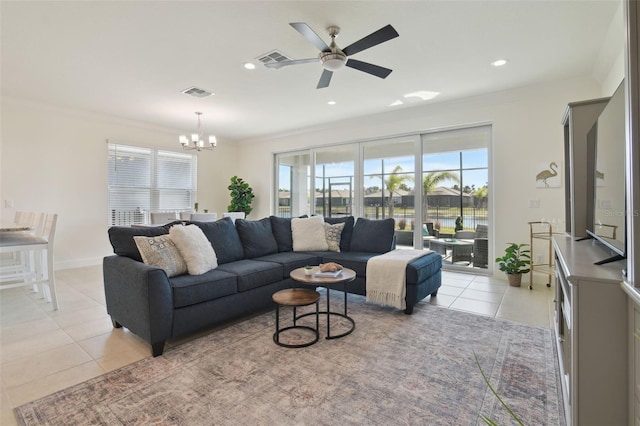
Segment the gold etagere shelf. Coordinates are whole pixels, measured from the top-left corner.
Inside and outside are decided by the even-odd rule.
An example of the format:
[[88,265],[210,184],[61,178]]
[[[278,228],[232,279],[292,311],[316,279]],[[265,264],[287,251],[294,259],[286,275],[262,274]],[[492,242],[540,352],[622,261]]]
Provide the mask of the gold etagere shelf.
[[[543,221],[528,222],[530,229],[530,243],[531,257],[529,281],[529,290],[533,289],[533,279],[534,273],[545,274],[548,278],[547,287],[551,286],[552,279],[555,274],[554,267],[554,261],[552,242],[553,229],[551,223]],[[534,242],[538,242],[537,246],[540,246],[541,243],[545,245],[544,249],[546,253],[543,257],[543,261],[537,261],[538,257],[535,249]]]

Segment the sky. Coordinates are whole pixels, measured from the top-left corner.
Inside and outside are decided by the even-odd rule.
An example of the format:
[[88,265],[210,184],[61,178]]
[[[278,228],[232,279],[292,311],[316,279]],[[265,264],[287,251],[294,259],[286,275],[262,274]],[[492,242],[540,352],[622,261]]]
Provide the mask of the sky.
[[[463,184],[479,188],[488,183],[488,160],[487,149],[478,149],[476,150],[447,152],[443,153],[423,155],[423,172],[438,171],[458,171],[462,160],[462,167],[469,170],[464,170],[462,178]],[[381,178],[370,177],[373,175],[379,175],[383,170],[387,174],[391,173],[399,165],[404,173],[412,174],[415,168],[414,157],[408,154],[407,156],[391,157],[364,160],[365,186],[382,186]],[[354,162],[351,160],[340,163],[317,165],[316,176],[322,176],[324,170],[325,177],[348,177],[354,175]],[[281,167],[279,188],[289,190],[288,173],[285,168]],[[442,186],[453,186],[456,182],[450,181],[442,184]],[[406,182],[407,186],[413,187],[413,182]]]

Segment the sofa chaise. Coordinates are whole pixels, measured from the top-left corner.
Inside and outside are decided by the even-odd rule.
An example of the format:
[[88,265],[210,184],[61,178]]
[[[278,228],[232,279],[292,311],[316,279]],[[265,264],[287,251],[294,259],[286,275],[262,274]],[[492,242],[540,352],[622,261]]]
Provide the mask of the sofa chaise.
[[[289,276],[292,269],[334,261],[356,271],[357,278],[346,287],[349,293],[366,295],[366,264],[370,258],[389,251],[395,248],[393,219],[373,220],[349,217],[323,219],[327,224],[340,226],[339,241],[333,250],[311,251],[294,250],[292,219],[272,216],[255,221],[224,218],[214,222],[175,222],[162,226],[145,228],[111,227],[108,232],[115,254],[104,258],[103,270],[107,312],[111,317],[114,327],[124,326],[150,344],[153,356],[162,355],[166,340],[186,335],[229,320],[273,308],[272,294],[279,290],[297,286]],[[189,225],[198,226],[210,243],[217,259],[217,267],[199,275],[182,274],[169,277],[165,269],[144,263],[134,237],[156,238],[168,234],[173,226]],[[435,296],[441,284],[441,256],[431,252],[409,263],[406,269],[406,314],[411,314],[415,305],[429,295]]]

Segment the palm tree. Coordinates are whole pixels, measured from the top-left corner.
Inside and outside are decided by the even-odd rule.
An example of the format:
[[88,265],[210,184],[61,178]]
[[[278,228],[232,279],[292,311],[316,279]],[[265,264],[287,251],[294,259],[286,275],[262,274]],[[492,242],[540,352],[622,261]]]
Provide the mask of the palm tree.
[[394,193],[399,193],[398,190],[405,186],[405,182],[413,180],[412,176],[405,174],[399,174],[403,170],[401,166],[397,165],[393,170],[385,182],[385,186],[388,192],[388,199],[389,217],[393,218],[394,211],[393,198]]
[[486,205],[486,201],[488,197],[488,188],[485,184],[485,186],[476,189],[473,193],[474,196],[476,200],[476,207],[485,207]]
[[423,181],[423,222],[427,222],[428,212],[428,193],[434,189],[440,184],[445,181],[450,180],[458,184],[460,181],[458,174],[453,172],[445,171],[440,172],[430,172],[425,175]]

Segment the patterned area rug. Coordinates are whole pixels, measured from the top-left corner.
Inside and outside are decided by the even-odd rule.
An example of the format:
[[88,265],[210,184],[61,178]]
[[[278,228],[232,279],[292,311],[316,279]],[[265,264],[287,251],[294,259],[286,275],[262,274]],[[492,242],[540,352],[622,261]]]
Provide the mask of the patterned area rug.
[[[96,424],[105,425],[159,424],[166,425],[331,425],[463,425],[484,424],[478,415],[483,414],[502,425],[514,422],[487,388],[474,358],[474,351],[497,392],[527,425],[564,425],[557,357],[551,331],[446,309],[424,303],[418,305],[410,317],[397,310],[366,304],[363,297],[349,295],[349,315],[357,321],[355,331],[342,339],[325,340],[326,323],[321,319],[321,339],[314,345],[299,350],[276,346],[272,338],[275,325],[275,312],[268,312],[218,330],[196,340],[171,348],[158,358],[149,358],[16,408],[16,413],[21,424],[74,425]],[[291,330],[281,339],[290,343],[310,338],[308,333]],[[349,325],[343,319],[331,317],[332,335]],[[331,310],[342,309],[341,297],[331,297]],[[281,321],[290,321],[291,311],[282,309]],[[314,320],[307,316],[302,322],[311,324]]]

